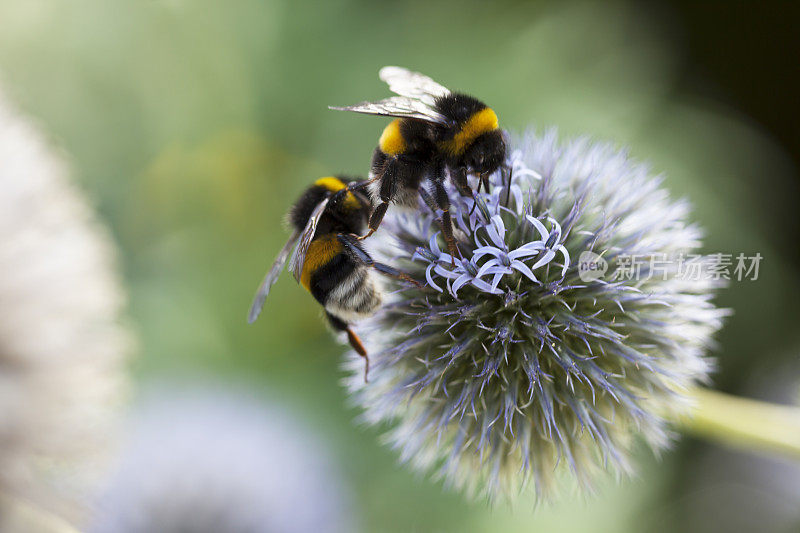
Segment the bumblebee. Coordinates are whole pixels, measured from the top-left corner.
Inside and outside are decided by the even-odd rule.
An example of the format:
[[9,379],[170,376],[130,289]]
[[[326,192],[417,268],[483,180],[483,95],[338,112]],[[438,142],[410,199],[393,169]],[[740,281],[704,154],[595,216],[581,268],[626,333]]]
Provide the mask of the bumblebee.
[[375,102],[365,102],[351,106],[330,108],[369,114],[398,117],[384,128],[373,155],[369,180],[369,191],[376,206],[368,222],[369,231],[362,239],[372,235],[378,228],[391,202],[415,208],[420,195],[435,214],[438,208],[442,210],[442,232],[452,257],[460,257],[453,235],[449,201],[444,185],[446,172],[462,195],[475,196],[467,178],[468,173],[479,175],[478,192],[482,184],[488,189],[488,175],[502,166],[506,153],[506,143],[495,112],[480,100],[464,94],[452,92],[427,76],[399,67],[386,66],[379,71],[379,78],[388,84],[391,91],[399,95]]
[[303,193],[290,210],[288,220],[293,232],[264,278],[255,296],[247,319],[251,324],[257,319],[272,286],[277,280],[287,260],[295,278],[324,308],[327,320],[335,330],[345,332],[353,349],[365,359],[365,382],[369,369],[369,359],[362,342],[349,325],[353,322],[373,315],[381,305],[384,295],[375,272],[418,285],[416,281],[390,266],[373,261],[356,236],[364,231],[372,206],[367,196],[357,188],[350,189],[347,184],[354,184],[346,178],[330,176],[318,179]]

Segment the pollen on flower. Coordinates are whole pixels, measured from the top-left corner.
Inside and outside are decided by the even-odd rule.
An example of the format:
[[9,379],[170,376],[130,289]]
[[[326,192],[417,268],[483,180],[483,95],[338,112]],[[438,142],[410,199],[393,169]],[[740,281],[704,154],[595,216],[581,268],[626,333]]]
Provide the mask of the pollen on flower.
[[700,230],[687,221],[688,204],[672,200],[646,168],[612,147],[582,139],[561,143],[553,130],[539,137],[531,132],[513,141],[505,166],[490,177],[491,188],[469,199],[450,188],[451,212],[462,257],[453,264],[439,234],[438,216],[422,204],[414,213],[393,209],[370,244],[376,259],[391,263],[426,283],[422,288],[398,287],[391,302],[357,328],[373,360],[369,384],[362,381],[360,357],[350,354],[348,385],[367,422],[392,425],[387,438],[403,460],[471,494],[503,499],[514,498],[531,485],[537,497],[551,497],[559,469],[566,469],[586,489],[599,471],[631,472],[631,447],[639,437],[657,451],[670,443],[665,417],[689,408],[680,391],[706,378],[712,365],[705,354],[726,312],[710,302],[718,281],[680,278],[674,270],[647,280],[599,278],[583,282],[574,261],[586,250],[611,261],[626,254],[648,257],[660,254],[694,253],[700,245]]

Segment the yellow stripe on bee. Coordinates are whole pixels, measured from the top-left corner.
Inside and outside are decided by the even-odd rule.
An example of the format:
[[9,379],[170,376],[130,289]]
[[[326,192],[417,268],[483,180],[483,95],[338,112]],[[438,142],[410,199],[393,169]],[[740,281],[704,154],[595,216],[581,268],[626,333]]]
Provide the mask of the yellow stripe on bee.
[[336,192],[346,187],[346,185],[343,181],[336,177],[332,176],[328,176],[317,179],[314,183],[315,186],[320,186],[325,188],[331,192]]
[[439,145],[441,149],[453,155],[461,155],[478,136],[498,129],[499,125],[497,116],[493,110],[487,107],[482,110],[475,113],[465,122],[458,133],[451,139],[444,141]]
[[[332,193],[338,192],[347,186],[343,181],[336,177],[332,176],[328,176],[317,179],[314,183],[314,185],[323,187]],[[346,208],[356,210],[362,207],[359,201],[352,192],[348,192],[344,201],[343,204]]]
[[309,246],[304,259],[300,282],[303,287],[310,291],[310,278],[317,270],[325,265],[344,249],[336,236],[332,235],[325,235],[312,241]]
[[382,152],[388,155],[397,155],[403,153],[407,148],[406,142],[401,133],[400,128],[401,119],[397,119],[389,123],[383,131],[379,140],[379,147]]

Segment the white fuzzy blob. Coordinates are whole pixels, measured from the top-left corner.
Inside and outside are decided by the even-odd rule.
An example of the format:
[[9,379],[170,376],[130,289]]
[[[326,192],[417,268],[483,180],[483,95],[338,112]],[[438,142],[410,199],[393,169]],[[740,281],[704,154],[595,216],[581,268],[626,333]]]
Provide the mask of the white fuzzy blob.
[[350,512],[350,494],[315,434],[289,418],[286,412],[238,393],[198,390],[191,391],[161,391],[144,404],[132,421],[129,441],[107,491],[99,503],[92,533],[217,533],[309,533],[322,531],[348,533],[356,531]]
[[116,270],[114,249],[107,232],[97,221],[85,197],[70,180],[65,164],[31,123],[17,114],[0,94],[0,489],[72,516],[76,514],[76,504],[90,491],[104,451],[112,441],[113,415],[125,386],[124,359],[130,345],[129,335],[119,322],[125,299]]

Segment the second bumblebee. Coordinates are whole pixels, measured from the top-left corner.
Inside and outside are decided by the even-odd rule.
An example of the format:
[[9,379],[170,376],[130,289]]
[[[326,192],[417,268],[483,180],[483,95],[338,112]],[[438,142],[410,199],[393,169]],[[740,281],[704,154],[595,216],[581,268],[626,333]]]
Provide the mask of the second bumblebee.
[[373,261],[355,235],[364,231],[372,207],[369,199],[359,189],[348,190],[348,178],[330,176],[318,179],[305,191],[290,210],[288,217],[293,232],[261,284],[249,312],[249,323],[254,322],[259,315],[271,287],[277,280],[291,252],[290,268],[295,278],[324,308],[327,319],[335,330],[345,332],[352,347],[366,360],[365,379],[367,375],[369,362],[366,350],[351,327],[352,323],[375,314],[384,299],[381,285],[375,277],[375,272],[417,284],[414,280],[390,266]]

